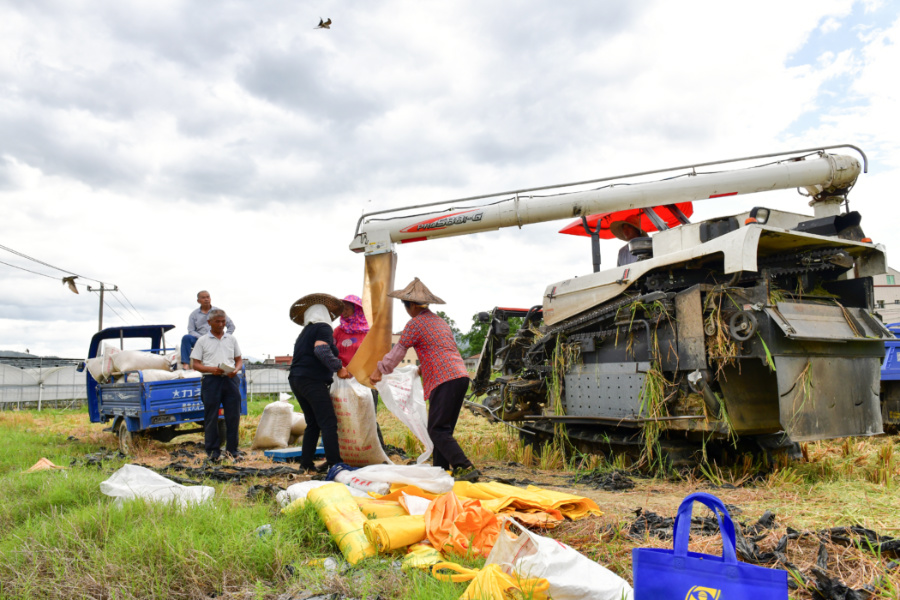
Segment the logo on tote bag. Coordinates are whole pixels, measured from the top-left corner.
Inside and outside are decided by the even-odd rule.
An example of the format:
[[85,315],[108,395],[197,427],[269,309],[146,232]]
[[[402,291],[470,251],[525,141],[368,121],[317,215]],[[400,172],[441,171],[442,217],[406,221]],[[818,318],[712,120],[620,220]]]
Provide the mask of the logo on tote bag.
[[695,586],[689,590],[685,600],[720,600],[721,591],[716,589],[699,586]]

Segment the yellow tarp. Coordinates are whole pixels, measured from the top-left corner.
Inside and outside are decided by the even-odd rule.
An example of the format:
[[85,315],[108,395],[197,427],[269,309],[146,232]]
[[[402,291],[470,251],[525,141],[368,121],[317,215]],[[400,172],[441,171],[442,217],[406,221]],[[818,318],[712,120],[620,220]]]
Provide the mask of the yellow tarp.
[[357,381],[372,388],[369,376],[375,369],[378,361],[391,349],[392,319],[392,299],[386,295],[393,290],[396,265],[396,254],[391,252],[381,254],[366,256],[363,298],[364,311],[370,326],[369,331],[347,368]]
[[[529,525],[552,527],[564,517],[574,521],[590,515],[600,516],[602,513],[596,503],[588,498],[567,493],[531,486],[524,489],[497,482],[472,483],[460,481],[455,483],[453,493],[461,500],[472,499],[480,501],[483,508],[495,513],[511,513],[520,518]],[[402,497],[403,493],[432,500],[440,496],[425,491],[415,486],[394,485],[391,493],[378,499],[395,501]]]
[[[505,600],[513,596],[510,591],[520,592],[514,597],[522,597],[538,600],[546,599],[549,588],[549,581],[544,578],[522,578],[504,573],[498,564],[488,564],[482,569],[469,569],[452,562],[443,562],[435,564],[432,568],[432,575],[439,580],[457,582],[472,581],[459,600]],[[453,574],[442,572],[449,569]]]
[[367,519],[382,519],[391,517],[408,516],[406,509],[402,506],[400,502],[388,500],[360,497],[355,497],[360,509]]
[[375,554],[375,548],[366,537],[363,528],[367,521],[347,487],[341,483],[335,482],[310,490],[307,496],[308,500],[313,503],[332,537],[349,563],[354,564],[365,558]]
[[557,511],[567,518],[574,520],[580,519],[588,515],[600,516],[602,513],[596,503],[587,498],[562,492],[532,486],[528,486],[525,490],[509,485],[497,482],[472,483],[468,482],[455,482],[454,493],[461,498],[479,499],[482,506],[494,512],[542,512]]
[[413,485],[399,484],[394,484],[390,493],[380,497],[377,499],[382,500],[399,501],[403,493],[413,496],[416,496],[432,500],[436,498],[441,494],[436,494],[425,491]]
[[416,543],[426,539],[425,516],[413,516],[407,515],[394,517],[370,520],[365,523],[364,528],[367,539],[381,552],[393,551]]
[[444,557],[429,543],[423,542],[409,546],[408,551],[402,560],[401,568],[404,572],[413,569],[427,569],[430,571],[432,566],[444,560]]

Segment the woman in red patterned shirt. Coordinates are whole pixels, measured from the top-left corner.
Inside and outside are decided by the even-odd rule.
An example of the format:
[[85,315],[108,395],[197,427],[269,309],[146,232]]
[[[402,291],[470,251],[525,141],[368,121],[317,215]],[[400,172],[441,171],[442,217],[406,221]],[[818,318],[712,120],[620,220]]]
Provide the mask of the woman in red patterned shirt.
[[434,445],[433,464],[445,469],[452,469],[455,479],[477,481],[480,475],[452,435],[469,385],[469,376],[449,325],[441,318],[430,311],[428,305],[432,303],[445,304],[442,300],[432,294],[417,277],[413,282],[403,290],[391,292],[387,296],[401,299],[411,319],[405,327],[397,344],[377,364],[377,369],[369,376],[372,382],[379,382],[383,374],[390,374],[402,360],[409,348],[414,348],[419,359],[425,395],[430,401],[429,405],[427,429]]

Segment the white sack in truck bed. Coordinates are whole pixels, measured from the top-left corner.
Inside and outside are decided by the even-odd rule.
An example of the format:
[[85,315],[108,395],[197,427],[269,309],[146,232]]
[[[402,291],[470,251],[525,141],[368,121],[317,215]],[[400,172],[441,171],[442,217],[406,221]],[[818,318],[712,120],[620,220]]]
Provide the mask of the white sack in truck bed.
[[[180,379],[199,378],[203,375],[200,372],[191,370],[167,371],[151,369],[141,371],[144,382],[164,381]],[[126,380],[129,383],[136,383],[140,382],[138,373],[132,372],[127,375]]]
[[122,351],[112,355],[113,362],[117,371],[121,372],[153,369],[169,371],[170,366],[168,359],[164,356],[146,352],[130,351]]
[[104,345],[101,352],[97,357],[86,360],[86,366],[90,374],[97,382],[102,383],[107,382],[112,372],[116,370],[113,361],[113,355],[120,353],[119,349],[109,346]]

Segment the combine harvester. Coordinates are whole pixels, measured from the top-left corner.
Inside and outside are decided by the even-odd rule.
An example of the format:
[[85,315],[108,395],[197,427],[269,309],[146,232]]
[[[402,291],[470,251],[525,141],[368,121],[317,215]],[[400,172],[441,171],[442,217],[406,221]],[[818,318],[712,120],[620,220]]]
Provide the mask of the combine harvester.
[[[544,442],[563,433],[581,450],[626,454],[660,464],[680,466],[720,453],[798,450],[797,442],[884,433],[880,398],[880,371],[886,340],[894,337],[874,313],[872,276],[886,272],[885,250],[863,235],[858,212],[847,212],[847,195],[863,169],[857,157],[828,153],[838,147],[865,154],[854,146],[834,146],[715,162],[370,213],[360,219],[351,249],[368,257],[393,253],[394,245],[561,219],[578,219],[563,232],[579,229],[592,238],[595,272],[548,284],[540,304],[526,310],[498,308],[481,316],[490,326],[472,388],[476,395],[485,395],[482,412],[518,427],[528,439]],[[692,223],[686,218],[692,201],[715,199],[720,204],[736,195],[797,188],[813,208],[813,215],[792,213],[761,204],[747,212]],[[628,245],[637,262],[600,271],[599,238],[617,214],[637,215],[656,235],[632,239]],[[534,191],[602,183],[598,189],[537,196]],[[511,316],[525,319],[515,336],[508,336]],[[491,203],[459,208],[458,203],[485,199]],[[706,174],[697,169],[716,166]]]

